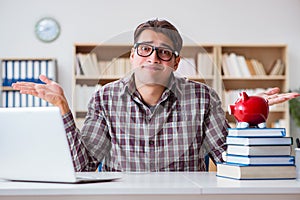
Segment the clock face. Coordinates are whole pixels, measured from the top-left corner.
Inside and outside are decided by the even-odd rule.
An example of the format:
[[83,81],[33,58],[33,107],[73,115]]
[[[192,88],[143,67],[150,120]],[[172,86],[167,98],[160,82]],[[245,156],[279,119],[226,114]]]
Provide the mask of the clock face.
[[44,42],[51,42],[58,38],[58,37],[60,33],[60,27],[58,23],[55,19],[51,18],[44,18],[40,20],[36,23],[35,30],[36,35],[38,38],[39,39]]

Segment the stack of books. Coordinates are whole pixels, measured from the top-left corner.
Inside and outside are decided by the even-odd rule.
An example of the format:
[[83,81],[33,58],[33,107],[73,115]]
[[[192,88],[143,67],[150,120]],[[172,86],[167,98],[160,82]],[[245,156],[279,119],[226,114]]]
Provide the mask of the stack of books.
[[284,128],[245,128],[247,129],[239,128],[232,128],[228,130],[228,135],[226,140],[227,146],[226,162],[220,163],[217,164],[217,176],[238,179],[292,179],[296,178],[296,171],[294,159],[294,156],[291,156],[292,137],[286,137],[286,132]]

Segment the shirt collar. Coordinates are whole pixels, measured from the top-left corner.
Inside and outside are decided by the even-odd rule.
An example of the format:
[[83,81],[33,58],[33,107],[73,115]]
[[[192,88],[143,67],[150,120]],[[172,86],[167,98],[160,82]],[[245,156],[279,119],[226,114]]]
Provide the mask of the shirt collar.
[[135,84],[134,73],[132,73],[128,75],[121,79],[121,83],[122,82],[124,87],[123,88],[121,91],[121,96],[126,94],[127,91],[131,96],[135,91],[136,93],[136,88]]
[[180,84],[180,78],[176,77],[175,76],[173,72],[170,77],[170,80],[166,90],[168,90],[173,93],[174,93],[174,95],[178,97],[182,95],[182,90]]

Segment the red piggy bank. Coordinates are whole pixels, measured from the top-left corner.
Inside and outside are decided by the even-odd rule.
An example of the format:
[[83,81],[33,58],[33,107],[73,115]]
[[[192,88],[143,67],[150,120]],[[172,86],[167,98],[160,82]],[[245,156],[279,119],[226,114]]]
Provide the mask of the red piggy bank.
[[251,126],[255,126],[259,128],[265,128],[266,126],[266,122],[269,112],[269,108],[268,101],[261,97],[257,96],[248,96],[246,92],[242,92],[237,100],[234,105],[229,105],[229,114],[234,116],[237,121],[237,128],[247,128]]

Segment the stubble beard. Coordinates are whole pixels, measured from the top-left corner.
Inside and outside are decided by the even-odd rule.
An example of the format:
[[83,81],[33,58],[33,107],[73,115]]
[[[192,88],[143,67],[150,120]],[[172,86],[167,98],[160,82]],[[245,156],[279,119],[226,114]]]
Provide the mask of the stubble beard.
[[170,75],[174,70],[170,67],[165,66],[157,64],[151,65],[143,65],[138,67],[134,69],[134,73],[137,86],[137,88],[139,88],[145,86],[155,86],[157,85],[167,87],[167,83],[168,85]]

